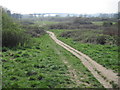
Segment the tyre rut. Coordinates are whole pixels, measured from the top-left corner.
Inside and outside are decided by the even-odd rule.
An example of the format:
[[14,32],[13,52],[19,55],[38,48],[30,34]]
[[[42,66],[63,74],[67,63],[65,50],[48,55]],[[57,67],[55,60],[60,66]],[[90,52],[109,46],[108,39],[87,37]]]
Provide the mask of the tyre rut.
[[[54,33],[49,31],[46,31],[49,35],[56,43],[64,48],[73,54],[82,61],[83,65],[87,68],[88,68],[88,69],[99,82],[106,88],[112,88],[112,85],[109,83],[112,81],[116,84],[118,84],[118,78],[119,78],[116,73],[115,73],[111,70],[109,70],[104,67],[96,62],[86,55],[75,49],[66,44],[61,41],[57,39]],[[99,72],[101,73],[98,73]]]

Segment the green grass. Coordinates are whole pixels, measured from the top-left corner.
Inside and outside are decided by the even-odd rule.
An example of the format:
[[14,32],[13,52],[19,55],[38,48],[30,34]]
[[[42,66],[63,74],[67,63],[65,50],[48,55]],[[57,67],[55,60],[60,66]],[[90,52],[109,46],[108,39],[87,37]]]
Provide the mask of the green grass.
[[51,29],[50,31],[54,32],[58,37],[61,33],[68,31],[78,31],[78,30],[66,29]]
[[91,22],[95,25],[98,25],[102,26],[103,25],[103,21],[97,21],[95,22]]
[[89,56],[94,60],[101,64],[107,68],[114,70],[116,72],[118,72],[118,68],[120,68],[118,65],[118,47],[113,45],[104,45],[92,44],[82,43],[75,41],[71,38],[69,38],[59,37],[60,33],[64,32],[62,31],[64,30],[59,31],[61,30],[53,30],[55,31],[51,30],[54,32],[55,32],[55,33],[59,39],[71,46],[80,51]]
[[[33,39],[35,40],[35,41],[33,46],[23,47],[25,48],[13,49],[7,49],[7,51],[2,53],[3,58],[2,59],[3,65],[2,70],[3,68],[3,88],[58,88],[77,87],[75,82],[70,79],[72,78],[68,75],[69,73],[69,71],[66,65],[66,64],[63,63],[63,60],[67,60],[72,67],[78,71],[77,74],[79,78],[83,78],[81,80],[83,83],[78,87],[85,88],[95,88],[99,87],[100,88],[104,88],[82,64],[79,59],[74,56],[70,53],[61,47],[56,44],[48,35],[44,35],[43,37]],[[89,85],[84,85],[84,83],[86,83]]]

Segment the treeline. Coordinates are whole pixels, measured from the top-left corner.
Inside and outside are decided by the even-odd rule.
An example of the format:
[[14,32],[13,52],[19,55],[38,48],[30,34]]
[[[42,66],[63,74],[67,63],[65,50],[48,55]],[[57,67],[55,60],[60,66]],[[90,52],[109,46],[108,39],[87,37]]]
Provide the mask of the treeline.
[[18,19],[22,18],[23,15],[22,14],[14,13],[12,14],[10,10],[4,9],[4,12],[5,10],[7,14],[12,17],[16,19]]

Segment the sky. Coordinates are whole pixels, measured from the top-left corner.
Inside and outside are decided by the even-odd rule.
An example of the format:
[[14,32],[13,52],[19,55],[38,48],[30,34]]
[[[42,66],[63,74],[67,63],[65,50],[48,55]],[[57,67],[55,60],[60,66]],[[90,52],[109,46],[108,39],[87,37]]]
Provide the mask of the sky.
[[118,11],[118,3],[120,0],[0,0],[0,6],[2,6],[10,10],[15,13],[27,14],[34,13],[70,13],[83,14],[87,14],[104,13],[117,13]]

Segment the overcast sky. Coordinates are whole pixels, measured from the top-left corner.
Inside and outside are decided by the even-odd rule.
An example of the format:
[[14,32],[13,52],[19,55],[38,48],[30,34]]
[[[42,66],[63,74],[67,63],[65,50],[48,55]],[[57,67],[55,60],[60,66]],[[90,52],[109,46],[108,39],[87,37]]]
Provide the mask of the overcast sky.
[[7,8],[12,11],[18,13],[26,14],[33,13],[73,13],[86,14],[103,13],[114,13],[118,12],[118,1],[120,1],[120,0],[0,0],[0,5]]

